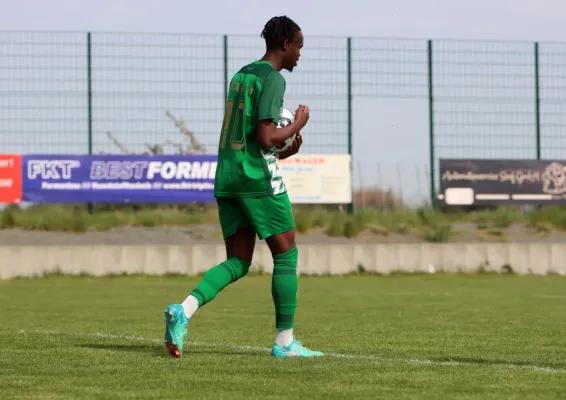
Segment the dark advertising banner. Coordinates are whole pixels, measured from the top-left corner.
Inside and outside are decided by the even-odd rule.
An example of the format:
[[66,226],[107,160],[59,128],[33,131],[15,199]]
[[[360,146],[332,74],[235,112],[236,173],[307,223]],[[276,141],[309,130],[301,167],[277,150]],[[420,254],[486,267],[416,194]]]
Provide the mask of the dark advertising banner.
[[439,173],[440,177],[440,184],[438,198],[440,205],[459,206],[509,204],[566,204],[566,160],[522,160],[510,159],[506,160],[472,159],[440,159]]

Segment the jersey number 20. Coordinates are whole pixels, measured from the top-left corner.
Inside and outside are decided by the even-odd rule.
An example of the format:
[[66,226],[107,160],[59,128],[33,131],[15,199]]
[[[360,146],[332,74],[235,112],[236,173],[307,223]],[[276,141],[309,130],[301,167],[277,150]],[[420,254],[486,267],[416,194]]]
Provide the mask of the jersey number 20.
[[221,137],[221,148],[225,148],[227,139],[229,139],[231,148],[238,151],[244,147],[243,128],[243,120],[245,116],[245,102],[242,100],[238,101],[238,106],[235,113],[233,113],[234,105],[234,100],[227,100],[226,105],[226,110]]

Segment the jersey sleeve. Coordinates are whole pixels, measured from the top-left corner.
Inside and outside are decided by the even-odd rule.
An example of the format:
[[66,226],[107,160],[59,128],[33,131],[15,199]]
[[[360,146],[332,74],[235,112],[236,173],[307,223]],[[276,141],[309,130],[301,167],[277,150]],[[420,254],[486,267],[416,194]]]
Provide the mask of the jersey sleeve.
[[258,120],[272,120],[276,123],[278,123],[280,118],[281,109],[283,106],[283,101],[285,89],[285,80],[280,73],[272,73],[265,79],[259,99],[258,104]]

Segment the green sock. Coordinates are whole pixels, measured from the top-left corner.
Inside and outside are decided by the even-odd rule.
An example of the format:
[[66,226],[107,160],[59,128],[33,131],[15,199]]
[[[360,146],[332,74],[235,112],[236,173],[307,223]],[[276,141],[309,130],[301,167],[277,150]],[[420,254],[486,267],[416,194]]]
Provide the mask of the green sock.
[[272,295],[275,307],[276,319],[276,329],[289,329],[293,328],[297,302],[298,277],[297,274],[298,250],[296,246],[294,248],[284,253],[273,255],[274,265],[272,280]]
[[215,266],[208,270],[200,282],[193,290],[190,294],[198,299],[200,308],[214,299],[220,291],[222,291],[225,287],[243,277],[248,273],[251,263],[250,261],[245,260],[234,257],[229,257],[227,260],[220,264]]

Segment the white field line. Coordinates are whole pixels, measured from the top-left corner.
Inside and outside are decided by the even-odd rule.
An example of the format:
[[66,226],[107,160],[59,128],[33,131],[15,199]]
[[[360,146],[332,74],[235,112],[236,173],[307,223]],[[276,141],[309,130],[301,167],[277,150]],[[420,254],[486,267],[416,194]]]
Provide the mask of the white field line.
[[[488,365],[505,369],[518,370],[527,370],[551,373],[566,373],[566,369],[560,369],[531,365],[524,365],[509,363],[498,363],[488,364],[480,362],[448,361],[437,361],[424,359],[394,358],[390,358],[373,355],[367,355],[345,354],[329,352],[325,352],[326,356],[337,358],[342,358],[373,361],[378,362],[400,363],[422,365],[455,367],[476,366],[483,366]],[[43,335],[56,335],[76,337],[92,337],[110,340],[122,340],[138,342],[150,342],[163,344],[163,340],[136,336],[122,335],[102,332],[90,333],[68,333],[56,331],[44,330],[34,330],[30,333],[35,333]],[[184,344],[189,347],[216,348],[226,348],[245,351],[269,353],[272,349],[258,346],[254,346],[227,344],[188,341]],[[20,331],[20,334],[25,335],[27,331]]]

